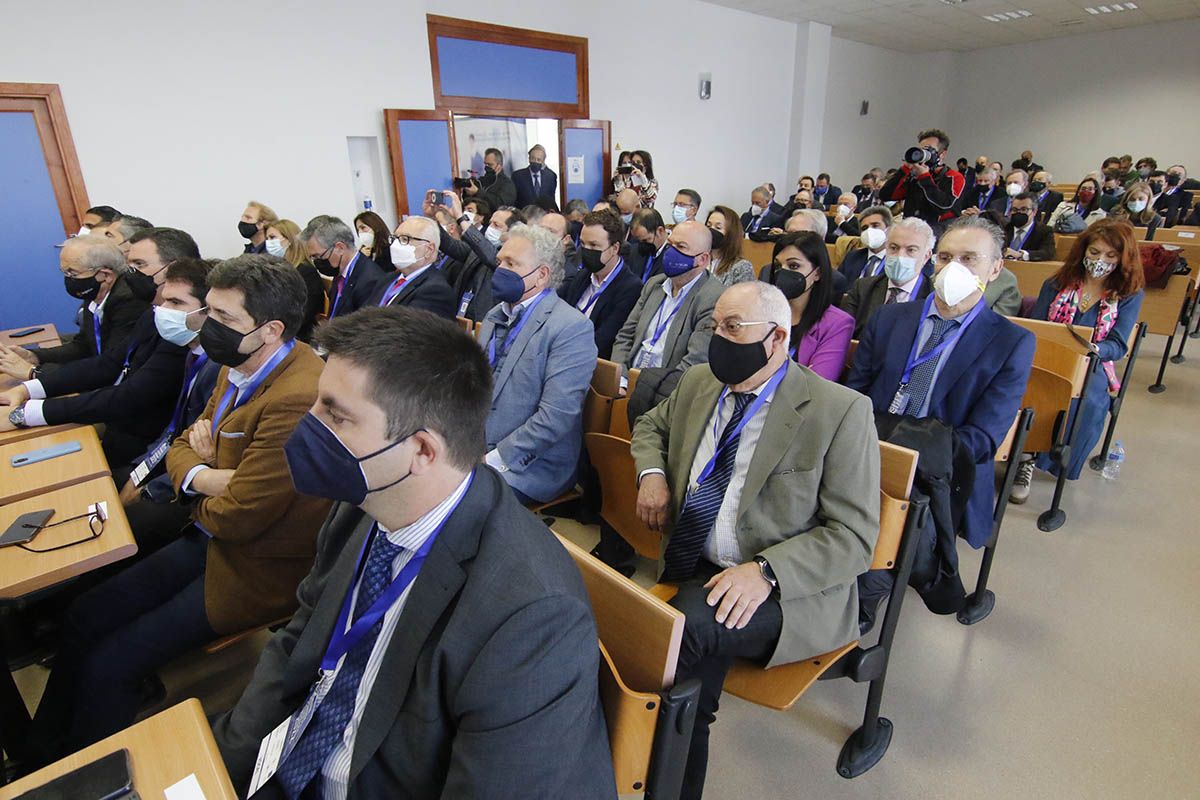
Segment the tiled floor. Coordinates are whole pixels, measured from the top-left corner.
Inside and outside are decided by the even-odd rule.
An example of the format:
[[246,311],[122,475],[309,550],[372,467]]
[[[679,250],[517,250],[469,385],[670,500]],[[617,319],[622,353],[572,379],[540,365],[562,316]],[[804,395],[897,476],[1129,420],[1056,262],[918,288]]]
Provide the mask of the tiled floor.
[[[1072,798],[1199,798],[1200,686],[1193,676],[1199,656],[1197,577],[1200,572],[1200,491],[1194,466],[1200,370],[1200,341],[1189,342],[1193,359],[1169,369],[1166,394],[1148,395],[1164,339],[1150,337],[1128,395],[1119,433],[1129,457],[1119,481],[1109,483],[1089,471],[1067,489],[1068,525],[1051,535],[1036,530],[1035,517],[1049,504],[1052,482],[1041,475],[1026,506],[1010,508],[991,580],[999,601],[992,617],[971,629],[927,612],[913,592],[907,597],[884,699],[884,713],[897,727],[888,756],[868,774],[849,782],[837,776],[834,767],[839,747],[861,717],[867,687],[844,681],[820,682],[789,712],[774,712],[727,697],[713,731],[707,797],[733,800],[811,797],[833,800]],[[556,529],[590,547],[596,530],[561,521]],[[40,692],[44,676],[34,667],[17,675],[29,698]],[[236,676],[206,681],[198,692],[209,701],[236,682]],[[173,694],[188,691],[190,676],[184,670],[168,681]],[[962,549],[963,574],[974,577],[979,554]]]

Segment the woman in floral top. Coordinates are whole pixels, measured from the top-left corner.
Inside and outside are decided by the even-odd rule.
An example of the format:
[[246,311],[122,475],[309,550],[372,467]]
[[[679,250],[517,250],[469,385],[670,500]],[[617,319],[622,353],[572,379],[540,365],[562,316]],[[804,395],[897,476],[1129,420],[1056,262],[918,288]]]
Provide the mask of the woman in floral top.
[[651,155],[646,150],[632,151],[631,161],[628,167],[618,166],[618,171],[613,177],[614,194],[628,188],[638,193],[641,208],[653,208],[658,192],[658,184],[654,177]]

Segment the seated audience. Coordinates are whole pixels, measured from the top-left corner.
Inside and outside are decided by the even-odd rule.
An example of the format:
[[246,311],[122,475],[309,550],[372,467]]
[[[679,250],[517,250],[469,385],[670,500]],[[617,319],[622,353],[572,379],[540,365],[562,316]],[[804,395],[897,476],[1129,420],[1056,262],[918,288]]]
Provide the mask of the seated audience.
[[564,209],[564,213],[570,223],[582,223],[583,217],[587,215],[590,211],[585,201],[577,198],[568,201]]
[[1012,162],[1011,167],[1014,170],[1019,170],[1031,175],[1042,170],[1042,166],[1034,162],[1032,151],[1028,150],[1024,150],[1021,154],[1020,158]]
[[702,202],[700,194],[694,190],[685,188],[677,192],[672,210],[672,217],[675,224],[695,220]]
[[88,208],[81,219],[81,228],[75,236],[84,236],[90,234],[96,228],[109,225],[121,215],[119,211],[111,206],[102,205]]
[[270,208],[260,202],[252,200],[248,202],[238,224],[238,231],[242,238],[248,241],[243,252],[247,254],[260,254],[266,252],[265,243],[267,226],[279,219],[278,215]]
[[1037,221],[1046,222],[1050,215],[1063,199],[1062,193],[1052,190],[1049,185],[1053,182],[1052,174],[1044,170],[1033,172],[1029,190],[1037,195]]
[[855,214],[857,206],[857,198],[852,194],[843,192],[838,199],[832,226],[825,236],[825,241],[830,244],[836,243],[837,239],[843,236],[857,237],[861,232],[860,222]]
[[1005,245],[1004,258],[1029,262],[1056,260],[1056,247],[1054,233],[1049,226],[1037,221],[1038,196],[1030,192],[1017,194],[1013,199],[1010,216],[1005,226]]
[[560,297],[590,319],[593,325],[598,358],[608,359],[611,355],[615,338],[641,293],[642,284],[638,276],[627,267],[620,253],[624,226],[612,214],[605,212],[594,212],[585,217],[581,237],[580,255],[582,267],[576,275],[564,282],[558,291]]
[[873,173],[869,172],[863,175],[859,185],[853,187],[851,191],[855,196],[857,201],[857,205],[864,208],[878,204],[879,188],[875,181],[875,177]]
[[1151,203],[1152,191],[1147,183],[1139,181],[1128,186],[1118,205],[1107,215],[1109,219],[1125,221],[1134,227],[1142,230],[1135,231],[1135,235],[1141,240],[1152,240],[1162,220],[1154,210]]
[[882,306],[926,299],[933,291],[930,260],[934,245],[934,234],[929,225],[919,218],[906,217],[892,225],[887,235],[886,254],[882,272],[874,276],[862,277],[855,281],[842,299],[841,308],[855,318],[854,338],[860,338],[868,323]]
[[[484,451],[484,426],[491,400],[487,362],[470,336],[419,311],[370,309],[324,326],[318,340],[329,356],[316,401],[284,448],[297,490],[338,503],[318,535],[316,563],[298,589],[299,609],[265,647],[253,678],[233,709],[216,720],[213,733],[233,783],[244,797],[256,781],[267,783],[256,797],[615,797],[607,733],[599,699],[597,634],[585,588],[572,561],[539,521],[519,507],[498,475],[480,464]],[[257,764],[260,743],[285,724],[295,742],[267,767]],[[381,611],[378,623],[337,630],[338,609],[350,609],[358,622],[370,606]],[[288,675],[306,675],[300,686],[289,688]]]
[[953,217],[964,188],[964,175],[945,166],[946,153],[950,143],[948,135],[939,129],[929,129],[918,133],[917,145],[935,156],[931,163],[914,164],[904,163],[889,177],[880,190],[880,198],[885,201],[903,201],[903,216],[921,218],[931,226],[938,226]]
[[93,230],[93,235],[100,235],[109,240],[119,248],[123,255],[127,255],[130,247],[129,241],[136,233],[154,227],[150,222],[142,218],[131,215],[123,214],[107,225],[98,226]]
[[669,233],[660,214],[654,208],[644,208],[634,213],[629,230],[629,268],[645,284],[653,277],[662,273],[662,254],[667,245]]
[[525,216],[526,224],[533,225],[537,225],[547,213],[545,209],[535,204],[530,204],[521,208],[522,215]]
[[1192,200],[1192,193],[1181,188],[1186,179],[1186,169],[1181,165],[1172,165],[1161,178],[1163,186],[1156,190],[1153,208],[1164,220],[1165,227],[1173,227],[1186,217],[1191,208]]
[[[1035,336],[986,307],[984,288],[1003,269],[1001,230],[983,218],[965,218],[950,225],[938,243],[934,294],[921,303],[895,304],[878,312],[863,331],[846,386],[869,395],[875,411],[918,417],[932,417],[953,428],[957,440],[975,463],[974,485],[967,500],[960,531],[973,547],[982,547],[991,535],[994,500],[994,455],[1007,434],[1021,405],[1035,349]],[[895,225],[893,233],[908,220]]]
[[[478,198],[470,198],[462,204],[463,216],[469,218],[463,221],[463,230],[468,227],[474,228],[482,233],[486,229],[493,210],[485,200]],[[580,203],[586,212],[586,204]],[[447,210],[443,204],[442,210]]]
[[976,174],[974,185],[960,195],[958,212],[962,216],[970,216],[993,210],[1003,213],[1006,205],[1006,197],[1003,191],[996,186],[997,173],[990,168]]
[[1114,170],[1102,173],[1102,182],[1100,204],[1100,209],[1107,213],[1120,204],[1121,198],[1125,192],[1124,182],[1121,174]]
[[[496,266],[496,254],[504,242],[511,227],[526,222],[522,212],[511,206],[499,207],[491,215],[487,228],[482,232],[469,225],[457,195],[453,192],[444,192],[443,195],[452,215],[464,226],[461,241],[440,232],[439,248],[455,262],[447,268],[447,276],[458,299],[456,315],[475,321],[481,321],[495,304],[491,292],[491,282]],[[426,210],[434,211],[432,204]]]
[[1137,182],[1146,182],[1150,177],[1152,173],[1158,169],[1156,158],[1145,156],[1138,159],[1134,172],[1137,174],[1127,174],[1125,184],[1127,189]]
[[320,215],[311,219],[300,235],[307,253],[318,273],[332,279],[329,291],[329,319],[350,313],[367,305],[379,284],[385,280],[385,274],[376,262],[363,255],[356,244],[353,232],[342,220],[334,216]]
[[627,226],[631,223],[634,212],[641,207],[640,200],[636,192],[631,189],[624,189],[616,193],[615,201],[620,220]]
[[843,193],[840,187],[831,184],[830,174],[822,172],[818,175],[813,190],[814,206],[827,211],[835,207]]
[[423,310],[452,321],[458,308],[457,299],[440,266],[447,258],[439,253],[441,228],[435,220],[421,216],[410,216],[397,226],[395,236],[389,236],[390,259],[397,271],[388,274],[368,300],[366,305],[383,307],[400,306]]
[[659,183],[655,180],[651,155],[647,151],[639,150],[631,152],[630,161],[630,172],[624,172],[618,171],[613,177],[613,189],[615,193],[620,193],[625,188],[631,189],[638,194],[642,208],[653,209],[657,196]]
[[854,249],[847,253],[839,266],[838,271],[843,280],[838,282],[847,287],[861,277],[871,277],[882,273],[886,251],[888,233],[893,223],[892,211],[883,206],[872,206],[864,209],[860,217],[861,232],[860,236],[862,247]]
[[753,266],[750,261],[742,257],[744,235],[740,221],[735,211],[727,206],[717,205],[710,211],[706,219],[706,226],[720,234],[722,238],[719,244],[715,240],[709,271],[726,286],[739,282],[755,279]]
[[562,280],[563,256],[560,242],[545,229],[519,224],[511,229],[498,255],[498,264],[492,278],[492,297],[498,304],[485,316],[478,334],[494,376],[491,410],[487,420],[487,464],[500,472],[522,504],[550,501],[574,484],[582,439],[582,408],[597,358],[594,326],[578,311],[554,293]]
[[[797,191],[784,207],[784,220],[790,219],[797,211],[804,209],[814,209],[814,202],[811,188],[806,185]],[[769,232],[774,236],[780,235],[785,231],[781,229],[773,229]],[[813,179],[805,177],[802,181],[810,181]]]
[[353,222],[360,252],[376,263],[385,272],[393,272],[396,268],[391,260],[389,243],[391,234],[386,222],[375,211],[363,211],[354,218]]
[[675,681],[698,677],[702,687],[680,797],[695,800],[702,796],[708,761],[709,729],[715,719],[725,677],[735,656],[772,667],[821,654],[858,638],[856,577],[869,567],[878,531],[879,455],[870,403],[852,392],[789,363],[791,311],[778,289],[758,281],[727,288],[714,311],[717,330],[709,346],[709,363],[689,369],[670,398],[637,420],[630,446],[639,476],[637,514],[650,528],[663,532],[665,543],[661,581],[680,585],[671,604],[686,616]]
[[112,240],[94,233],[68,239],[58,254],[66,292],[82,302],[79,314],[79,334],[62,345],[33,349],[17,346],[0,345],[0,370],[10,377],[25,381],[40,378],[48,365],[60,365],[105,354],[119,360],[124,359],[128,342],[139,319],[149,306],[151,300],[135,294],[124,254]]
[[1104,213],[1100,208],[1100,199],[1099,184],[1093,177],[1084,179],[1079,183],[1072,199],[1064,201],[1058,205],[1047,220],[1047,224],[1053,229],[1057,229],[1058,220],[1064,216],[1077,215],[1087,223],[1089,217],[1094,215],[1095,219],[1102,218]]
[[838,381],[846,365],[846,359],[854,327],[853,317],[833,304],[835,292],[834,275],[825,245],[816,234],[804,231],[785,235],[775,242],[772,264],[765,276],[766,280],[781,290],[791,309],[790,346],[789,352],[792,359],[829,381]]
[[1005,175],[1004,180],[1004,186],[1006,197],[1006,202],[1003,215],[1006,219],[1011,213],[1012,204],[1015,197],[1027,191],[1029,183],[1029,176],[1024,170],[1014,169]]
[[549,212],[543,214],[536,224],[549,231],[560,241],[564,254],[564,282],[570,281],[581,270],[581,255],[569,232],[569,225],[566,218],[558,212]]
[[279,219],[266,227],[265,252],[269,255],[282,258],[295,267],[303,280],[306,288],[306,301],[301,325],[296,335],[297,340],[307,342],[311,340],[318,316],[325,313],[328,300],[326,288],[320,275],[309,259],[307,248],[301,237],[301,230],[297,223],[289,219]]
[[759,186],[752,190],[750,209],[741,216],[741,223],[749,238],[756,241],[764,240],[756,237],[760,231],[764,234],[772,228],[780,227],[784,221],[784,207],[774,202],[770,190],[763,186]]
[[46,763],[131,725],[139,706],[142,681],[169,661],[217,637],[272,622],[295,611],[297,585],[312,565],[316,532],[329,508],[328,500],[298,496],[289,481],[283,446],[314,400],[322,362],[308,346],[294,341],[304,301],[304,283],[292,266],[270,257],[246,255],[220,263],[209,275],[208,317],[199,335],[207,356],[226,365],[202,417],[176,440],[167,455],[167,469],[179,494],[191,497],[193,525],[171,543],[79,596],[65,615],[58,655],[32,725],[32,750]]

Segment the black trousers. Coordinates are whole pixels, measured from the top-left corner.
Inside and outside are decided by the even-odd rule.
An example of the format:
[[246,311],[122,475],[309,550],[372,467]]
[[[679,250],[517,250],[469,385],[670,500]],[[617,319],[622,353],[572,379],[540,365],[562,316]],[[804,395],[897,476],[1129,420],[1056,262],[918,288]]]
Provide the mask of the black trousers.
[[205,615],[204,588],[207,539],[197,531],[185,536],[81,595],[66,612],[59,649],[45,692],[34,717],[31,740],[34,759],[45,764],[125,728],[133,722],[139,707],[141,681],[171,660],[217,637]]
[[709,730],[717,711],[725,677],[735,658],[745,658],[766,663],[774,651],[781,632],[782,616],[779,600],[774,593],[759,607],[744,629],[729,629],[715,620],[716,608],[708,606],[706,599],[711,590],[702,587],[720,568],[702,561],[695,578],[680,585],[678,593],[669,603],[685,614],[685,623],[675,681],[699,677],[701,684],[698,709],[681,794],[681,800],[699,800],[702,795],[707,770]]

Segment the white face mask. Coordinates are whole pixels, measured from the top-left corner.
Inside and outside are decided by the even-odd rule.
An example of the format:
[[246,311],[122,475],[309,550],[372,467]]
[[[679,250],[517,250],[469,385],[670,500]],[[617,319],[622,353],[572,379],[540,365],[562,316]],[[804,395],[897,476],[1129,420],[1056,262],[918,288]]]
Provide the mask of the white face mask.
[[185,346],[192,342],[198,335],[198,331],[192,331],[187,326],[187,317],[204,309],[199,309],[189,312],[154,305],[153,310],[155,326],[161,338],[170,343],[179,346]]
[[934,279],[934,289],[937,295],[945,305],[952,307],[963,301],[976,291],[983,291],[984,287],[974,273],[957,261],[952,261],[937,273]]
[[485,232],[485,236],[487,240],[497,247],[500,246],[502,233],[498,229],[493,226],[489,226]]
[[87,225],[83,225],[75,236],[85,236],[91,233],[91,229]]
[[687,220],[687,207],[679,205],[673,205],[672,216],[675,223],[678,224]]
[[268,239],[265,243],[266,252],[270,255],[282,258],[287,250],[280,239]]
[[1024,187],[1018,183],[1007,183],[1006,190],[1009,197],[1014,197],[1024,191]]
[[860,235],[860,239],[865,246],[871,251],[875,251],[882,247],[886,243],[887,233],[879,228],[869,227],[862,230]]
[[1147,201],[1143,199],[1131,201],[1128,205],[1129,209],[1134,213],[1141,213],[1147,206]]
[[402,244],[397,240],[392,242],[389,247],[390,256],[394,267],[398,269],[404,269],[409,267],[416,263],[418,259],[415,246],[411,244],[406,245]]
[[1099,259],[1083,258],[1083,265],[1090,276],[1097,279],[1104,278],[1116,269],[1116,264]]
[[373,231],[367,231],[365,232],[358,232],[358,240],[359,248],[371,249],[374,246],[375,235]]
[[753,204],[750,208],[750,214],[755,217],[762,215],[764,213],[764,209],[761,207]]
[[837,213],[842,216],[848,216],[851,214],[851,210],[848,205],[840,204],[837,207]]

